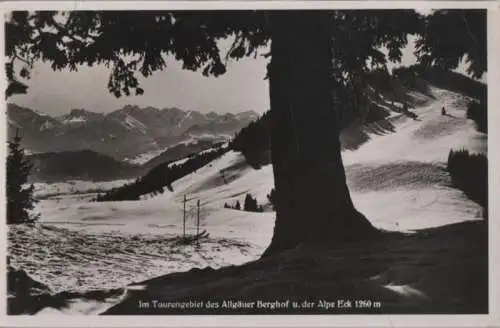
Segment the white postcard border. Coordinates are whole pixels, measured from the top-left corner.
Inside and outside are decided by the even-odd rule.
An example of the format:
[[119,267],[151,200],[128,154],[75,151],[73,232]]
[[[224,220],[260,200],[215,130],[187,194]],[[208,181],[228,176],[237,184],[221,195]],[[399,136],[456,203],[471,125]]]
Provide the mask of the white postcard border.
[[[385,9],[417,8],[421,9],[444,8],[488,8],[488,124],[489,198],[489,315],[298,315],[208,315],[134,316],[67,316],[55,315],[33,316],[7,316],[4,312],[0,313],[0,326],[7,327],[84,327],[88,326],[103,327],[241,327],[397,327],[500,327],[500,315],[499,248],[500,218],[495,191],[500,188],[500,176],[496,168],[500,168],[500,94],[499,90],[500,74],[499,64],[500,52],[500,3],[495,1],[307,1],[163,1],[28,1],[12,1],[0,3],[2,14],[11,10],[93,10],[100,9],[113,10],[184,9],[189,10],[216,9]],[[4,271],[0,275],[0,308],[6,309],[6,284],[5,263],[2,259],[0,266]],[[6,259],[6,224],[0,224],[0,258]],[[5,185],[5,165],[0,165],[0,184]],[[5,210],[5,188],[1,187],[0,191],[1,207]],[[1,129],[0,137],[2,145],[6,145],[6,129]],[[4,98],[0,119],[4,125],[6,108]],[[1,15],[0,34],[4,36],[4,23],[5,15]],[[4,43],[0,42],[0,56],[4,57]],[[1,88],[6,88],[6,79],[1,79]],[[4,160],[6,147],[0,150]]]

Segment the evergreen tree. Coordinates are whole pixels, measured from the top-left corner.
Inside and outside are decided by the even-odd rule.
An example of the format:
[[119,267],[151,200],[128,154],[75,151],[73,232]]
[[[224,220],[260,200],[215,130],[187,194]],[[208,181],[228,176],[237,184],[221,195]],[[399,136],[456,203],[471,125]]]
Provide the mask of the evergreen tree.
[[248,194],[246,194],[244,202],[244,208],[243,206],[244,211],[250,211],[251,205],[251,196]]
[[275,193],[275,189],[273,188],[267,196],[268,200],[272,205],[273,207],[273,211],[275,208],[275,197],[276,197]]
[[13,140],[8,142],[9,153],[7,159],[7,177],[6,181],[7,203],[7,224],[29,223],[35,221],[38,217],[28,212],[33,209],[36,202],[33,196],[34,187],[32,183],[28,188],[24,186],[27,182],[32,165],[26,158],[24,154],[24,150],[21,146],[21,138],[16,130],[16,135]]
[[234,209],[241,210],[241,206],[239,201],[237,201],[234,207]]
[[249,194],[247,194],[245,198],[244,206],[244,210],[246,211],[257,212],[259,211],[259,206],[258,208],[257,200],[254,198]]
[[256,198],[252,198],[252,203],[253,211],[258,212],[259,210],[259,209],[258,205],[257,200]]

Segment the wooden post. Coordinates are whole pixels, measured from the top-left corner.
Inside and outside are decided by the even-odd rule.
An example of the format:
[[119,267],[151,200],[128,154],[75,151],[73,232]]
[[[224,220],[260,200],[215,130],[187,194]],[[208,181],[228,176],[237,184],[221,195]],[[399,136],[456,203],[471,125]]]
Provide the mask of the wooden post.
[[199,237],[199,233],[200,217],[200,201],[198,198],[197,205],[197,234]]
[[185,240],[186,228],[186,195],[184,195],[183,204],[183,237]]

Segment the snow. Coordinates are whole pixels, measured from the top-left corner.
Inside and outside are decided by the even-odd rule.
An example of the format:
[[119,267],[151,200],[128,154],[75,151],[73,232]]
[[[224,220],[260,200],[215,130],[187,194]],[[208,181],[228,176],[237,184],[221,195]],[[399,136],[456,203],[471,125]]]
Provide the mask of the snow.
[[125,158],[124,161],[135,165],[141,165],[146,163],[152,159],[156,157],[167,150],[167,149],[171,147],[165,147],[160,149],[146,152],[138,155],[132,158]]
[[94,300],[82,299],[75,298],[75,299],[66,300],[66,307],[58,309],[51,307],[47,307],[38,312],[37,315],[70,315],[76,313],[87,315],[97,315],[108,309],[118,301],[124,297],[126,293],[110,299],[108,298],[98,301]]
[[40,111],[35,109],[31,109],[32,111],[41,116],[48,116],[47,114],[43,113]]
[[67,119],[63,120],[64,125],[65,124],[69,124],[82,123],[87,121],[88,120],[84,117],[80,116],[76,116],[74,117],[69,118],[71,119]]
[[401,295],[408,297],[414,297],[425,298],[426,296],[425,294],[418,290],[411,287],[412,286],[404,285],[394,285],[390,284],[385,286],[384,287]]
[[145,124],[141,122],[132,116],[128,114],[125,115],[124,122],[121,123],[127,128],[130,129],[136,129],[140,130],[143,134],[146,133],[147,128]]
[[[390,179],[394,180],[382,190],[360,192],[353,189],[352,197],[358,209],[368,217],[374,225],[385,229],[405,231],[434,227],[464,221],[481,219],[482,208],[466,198],[462,192],[449,186],[449,176],[444,170],[450,149],[467,149],[474,153],[487,153],[486,135],[476,131],[473,121],[465,119],[468,98],[456,93],[435,88],[433,92],[438,100],[430,103],[426,106],[410,110],[419,116],[416,120],[407,117],[397,122],[397,133],[371,136],[371,140],[354,151],[346,151],[342,154],[348,177],[350,172],[350,167],[361,164],[369,168],[363,174],[376,172],[376,168],[391,165],[395,171],[387,170],[378,176],[372,176],[370,180],[377,181],[376,185],[381,185]],[[417,186],[409,181],[402,185],[397,183],[412,173],[420,183],[426,179],[441,175],[441,178],[433,179],[438,183],[432,183],[427,186]],[[444,105],[449,115],[444,116],[439,112]],[[351,188],[356,177],[347,180]],[[403,169],[395,170],[398,166]]]
[[246,263],[248,259],[257,255],[254,247],[248,243],[229,239],[212,237],[197,244],[183,245],[176,236],[159,233],[149,234],[132,231],[120,233],[119,225],[115,231],[106,232],[89,229],[69,229],[63,225],[46,224],[35,228],[22,226],[9,228],[9,243],[16,243],[16,248],[11,251],[11,264],[15,267],[23,268],[35,279],[49,286],[53,292],[69,291],[73,292],[117,288],[123,287],[132,282],[137,282],[169,272],[185,271],[195,267],[211,266],[216,267]]
[[35,197],[40,198],[46,198],[52,196],[68,194],[81,194],[93,192],[102,192],[109,189],[120,186],[131,181],[127,179],[122,179],[120,180],[107,181],[101,182],[97,182],[81,180],[68,180],[68,181],[52,183],[38,182],[33,183],[34,189]]
[[[192,143],[195,143],[204,138],[200,136],[199,138],[190,138],[173,145],[156,150],[149,151],[138,155],[132,158],[125,158],[124,161],[130,163],[130,164],[141,165],[146,163],[152,159],[156,157],[170,148],[180,144],[188,145]],[[185,157],[171,163],[179,165],[186,162],[189,158],[189,156]],[[227,140],[228,136],[221,135],[216,138],[215,136],[211,135],[210,139],[218,139],[222,141]],[[213,150],[213,148],[209,148],[198,153],[201,154]],[[215,140],[213,141],[215,142],[219,140]],[[207,138],[207,136],[204,137]]]
[[44,122],[40,127],[40,131],[44,131],[45,130],[50,129],[55,126],[48,120]]
[[183,141],[179,142],[187,145],[191,143],[195,143],[199,141],[200,140],[211,140],[215,142],[220,141],[225,141],[229,140],[233,137],[231,136],[223,133],[211,134],[209,133],[197,134],[190,133],[186,135],[189,137]]
[[[363,163],[402,160],[400,161],[446,162],[450,148],[465,148],[476,153],[487,153],[486,135],[475,130],[474,122],[465,118],[468,98],[459,94],[439,89],[433,90],[438,100],[422,107],[411,110],[418,115],[417,121],[406,117],[397,124],[397,133],[382,136],[373,134],[370,141],[355,151],[347,151],[343,153],[344,164]],[[440,111],[443,106],[447,109],[449,116],[442,116]],[[401,118],[402,114],[397,118]]]
[[[190,158],[190,156],[188,155],[177,160],[170,162],[169,166],[170,165],[180,165],[186,163]],[[197,153],[198,154],[204,154],[208,152],[210,152],[216,149],[217,148],[211,147],[208,148]],[[221,146],[223,147],[227,147],[228,145],[228,143],[226,143]]]
[[191,119],[192,111],[188,111],[184,116],[179,122],[177,125],[177,128],[181,128],[182,125],[186,120]]
[[[272,239],[275,212],[254,213],[223,208],[224,203],[232,204],[238,200],[242,203],[247,192],[256,197],[259,204],[268,204],[267,196],[274,185],[271,164],[257,170],[249,167],[240,153],[230,151],[206,166],[172,183],[173,193],[167,190],[158,196],[144,195],[140,201],[90,203],[82,200],[89,195],[68,195],[49,198],[39,203],[36,209],[41,215],[41,223],[36,230],[14,227],[9,230],[9,243],[17,246],[15,252],[11,252],[12,262],[55,290],[82,290],[120,287],[132,282],[168,273],[208,265],[214,267],[247,262],[258,258]],[[434,89],[437,100],[422,107],[409,109],[419,116],[415,120],[399,113],[390,118],[396,132],[383,135],[371,134],[370,140],[354,151],[346,150],[343,155],[349,185],[355,206],[376,226],[383,229],[409,232],[458,222],[482,219],[480,206],[466,198],[462,192],[451,187],[448,174],[444,169],[449,150],[453,148],[465,148],[477,153],[486,153],[486,136],[476,131],[473,122],[465,118],[467,98],[453,92]],[[200,230],[205,230],[211,235],[198,246],[192,245],[179,246],[175,239],[183,232],[183,200],[185,196],[187,213],[186,230],[189,235],[196,232],[195,222],[196,202],[201,201]],[[110,188],[111,184],[92,184],[85,182],[75,182],[69,184],[35,185],[38,196],[69,192],[73,189],[84,190]],[[416,293],[408,286],[387,285],[388,289],[407,295]],[[28,249],[22,240],[29,240],[37,246]],[[446,106],[449,116],[441,116],[441,106]]]
[[[43,223],[74,228],[96,233],[109,232],[119,232],[129,234],[140,233],[166,235],[178,235],[182,230],[182,203],[184,195],[188,195],[188,210],[195,205],[196,200],[200,199],[203,219],[201,226],[213,236],[228,238],[237,238],[254,243],[260,248],[264,248],[270,236],[273,224],[273,213],[252,213],[227,209],[223,209],[224,202],[236,199],[238,194],[241,203],[246,191],[257,195],[256,190],[261,189],[261,197],[257,196],[258,201],[264,202],[268,189],[269,176],[270,170],[256,171],[248,167],[236,174],[248,173],[235,181],[233,186],[225,186],[220,171],[242,163],[244,159],[239,153],[231,152],[191,175],[183,178],[173,183],[174,193],[166,192],[160,197],[144,196],[140,202],[134,201],[95,203],[82,203],[77,201],[67,206],[61,206],[54,203],[55,198],[50,199],[37,206],[37,210],[42,214]],[[195,228],[194,218],[190,217],[188,221],[187,231],[192,232]],[[243,229],[247,232],[249,236],[238,237]],[[58,201],[64,201],[63,197],[59,196]],[[230,175],[236,173],[226,173],[230,179]],[[266,229],[259,229],[263,224]],[[256,182],[252,187],[251,180]],[[259,178],[263,173],[264,179]],[[79,197],[86,195],[73,195]],[[66,202],[71,203],[71,199]]]
[[245,111],[247,112],[236,113],[235,116],[238,119],[242,119],[247,118],[250,120],[256,120],[259,116],[259,114],[255,112],[251,111]]

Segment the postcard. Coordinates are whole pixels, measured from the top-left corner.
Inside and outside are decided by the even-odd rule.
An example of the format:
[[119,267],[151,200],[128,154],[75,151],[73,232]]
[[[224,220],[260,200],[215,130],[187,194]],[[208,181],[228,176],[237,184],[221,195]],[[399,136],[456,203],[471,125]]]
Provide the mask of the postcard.
[[[499,326],[498,303],[498,218],[495,197],[499,179],[493,168],[498,165],[498,73],[498,5],[494,2],[283,2],[279,1],[191,2],[2,2],[4,46],[3,174],[4,221],[2,243],[5,261],[2,326],[139,326]],[[72,319],[85,314],[84,321]]]

